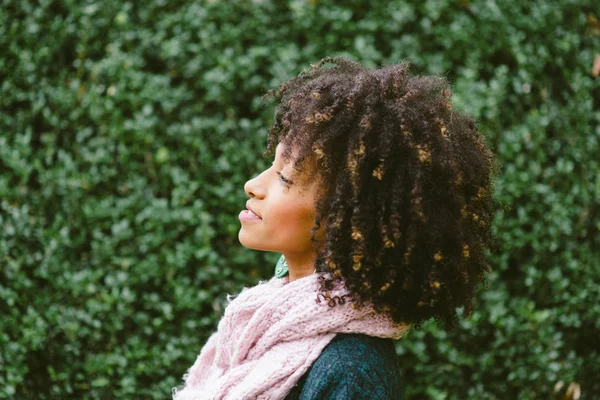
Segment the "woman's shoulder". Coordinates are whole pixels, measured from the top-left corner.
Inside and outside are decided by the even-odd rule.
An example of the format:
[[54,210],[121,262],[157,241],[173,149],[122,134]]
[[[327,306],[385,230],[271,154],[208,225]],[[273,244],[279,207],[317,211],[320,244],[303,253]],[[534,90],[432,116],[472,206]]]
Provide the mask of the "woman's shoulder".
[[[390,349],[394,350],[394,341],[391,339],[382,338],[356,333],[338,333],[325,348],[322,354],[328,355],[329,353],[342,352],[346,355],[351,357],[354,355],[366,352],[372,355],[380,355],[389,356],[388,352]],[[395,350],[394,352],[394,359],[395,357]]]
[[296,386],[285,399],[288,400],[297,399],[301,400],[320,399],[373,399],[378,400],[401,399],[400,372],[393,340],[374,337],[362,334],[337,334],[331,342],[327,345],[308,371],[301,377]]

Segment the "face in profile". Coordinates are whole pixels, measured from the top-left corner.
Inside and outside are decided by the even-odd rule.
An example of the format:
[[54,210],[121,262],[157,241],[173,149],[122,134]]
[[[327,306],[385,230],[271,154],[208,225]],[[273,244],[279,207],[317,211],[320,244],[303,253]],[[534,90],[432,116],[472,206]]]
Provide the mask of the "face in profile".
[[254,178],[246,182],[244,189],[250,198],[245,205],[259,216],[254,218],[246,209],[240,213],[241,228],[238,235],[239,243],[248,248],[266,251],[281,252],[287,257],[300,257],[314,253],[310,229],[314,226],[315,210],[314,204],[316,192],[315,180],[301,179],[290,180],[294,169],[291,164],[285,163],[281,156],[284,146],[280,143],[277,147],[274,161],[270,167]]

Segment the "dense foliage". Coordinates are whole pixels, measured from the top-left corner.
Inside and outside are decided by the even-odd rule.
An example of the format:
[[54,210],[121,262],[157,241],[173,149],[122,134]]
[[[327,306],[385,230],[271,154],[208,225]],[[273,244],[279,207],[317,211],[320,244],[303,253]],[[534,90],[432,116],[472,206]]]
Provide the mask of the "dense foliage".
[[499,201],[494,228],[503,245],[499,255],[489,257],[492,270],[487,289],[480,292],[472,319],[465,319],[451,336],[429,323],[397,342],[407,399],[548,399],[558,381],[579,383],[584,400],[600,397],[600,302],[600,145],[600,79],[591,72],[594,59],[600,52],[600,11],[586,0],[516,2],[438,1],[361,1],[277,0],[98,2],[8,0],[0,11],[0,398],[43,399],[166,399],[217,324],[226,296],[271,275],[278,255],[247,250],[237,242],[238,214],[246,199],[242,184],[270,162],[261,158],[274,109],[260,105],[263,93],[326,55],[345,55],[370,66],[409,60],[417,73],[446,75],[453,83],[453,106],[474,115],[503,166],[495,194]]

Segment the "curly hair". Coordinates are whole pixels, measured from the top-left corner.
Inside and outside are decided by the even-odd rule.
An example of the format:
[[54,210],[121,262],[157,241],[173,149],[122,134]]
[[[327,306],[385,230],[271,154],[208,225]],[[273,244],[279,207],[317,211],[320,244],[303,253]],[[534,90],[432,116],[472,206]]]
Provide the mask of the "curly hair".
[[491,228],[494,216],[493,177],[496,167],[495,157],[472,118],[453,109],[450,99],[451,93],[447,79],[439,76],[411,76],[408,62],[368,70],[358,63],[342,57],[327,57],[279,86],[278,90],[269,90],[264,98],[274,98],[277,102],[273,124],[270,128],[264,157],[270,157],[279,142],[284,145],[283,158],[290,159],[295,149],[294,172],[301,172],[306,160],[315,160],[316,171],[308,176],[317,183],[318,193],[315,203],[315,225],[311,230],[311,241],[322,224],[327,230],[315,263],[319,276],[321,296],[331,300],[329,306],[337,305],[328,293],[342,279],[351,294],[352,307],[357,308],[370,301],[376,311],[388,314],[395,322],[408,323],[418,328],[432,316],[446,331],[453,331],[458,323],[457,308],[464,307],[465,315],[471,318],[476,284],[481,283],[487,286],[485,272],[491,272],[484,253],[496,243]]

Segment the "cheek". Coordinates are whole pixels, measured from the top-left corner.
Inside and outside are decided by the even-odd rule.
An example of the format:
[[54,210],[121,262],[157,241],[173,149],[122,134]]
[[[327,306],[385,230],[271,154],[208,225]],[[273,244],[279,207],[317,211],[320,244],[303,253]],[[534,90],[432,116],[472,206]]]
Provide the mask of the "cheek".
[[308,232],[310,235],[310,228],[312,227],[314,216],[313,218],[314,212],[303,203],[289,203],[274,209],[272,213],[269,213],[269,220],[268,222],[269,230],[276,234],[293,240],[294,236],[302,237]]
[[308,211],[299,204],[288,203],[280,206],[268,213],[269,220],[269,224],[281,225],[282,228],[297,228],[305,225],[310,217]]
[[312,205],[305,205],[297,215],[297,225],[300,230],[304,233],[308,234],[310,237],[310,229],[313,227],[314,223],[315,214],[314,209]]

